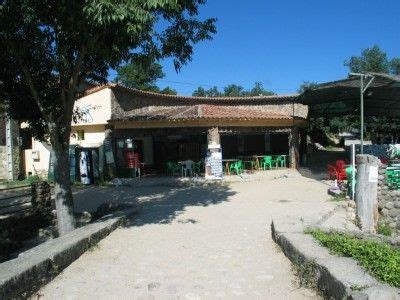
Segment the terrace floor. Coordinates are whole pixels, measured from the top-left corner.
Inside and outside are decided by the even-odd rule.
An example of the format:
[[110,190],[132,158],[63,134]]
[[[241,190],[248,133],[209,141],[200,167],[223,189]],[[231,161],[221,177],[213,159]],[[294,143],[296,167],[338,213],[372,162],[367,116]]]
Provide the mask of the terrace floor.
[[232,180],[222,184],[190,184],[173,187],[168,185],[140,185],[128,187],[103,188],[101,197],[96,197],[96,189],[86,195],[81,191],[80,201],[96,201],[108,193],[124,197],[124,201],[138,201],[142,210],[128,222],[127,226],[116,230],[103,240],[94,248],[83,255],[37,293],[40,299],[101,299],[118,298],[141,299],[213,299],[217,298],[236,299],[315,299],[320,298],[314,290],[299,287],[290,262],[271,239],[270,225],[272,220],[290,222],[294,220],[300,220],[307,224],[316,221],[335,207],[326,192],[328,186],[314,179],[303,177],[294,170],[267,171],[267,175],[258,175],[249,179]]

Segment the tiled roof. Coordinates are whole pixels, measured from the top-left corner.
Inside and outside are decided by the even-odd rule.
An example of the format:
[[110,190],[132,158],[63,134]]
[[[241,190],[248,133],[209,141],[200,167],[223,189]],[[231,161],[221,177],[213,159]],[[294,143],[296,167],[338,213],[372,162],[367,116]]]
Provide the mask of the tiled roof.
[[216,102],[224,101],[250,101],[248,100],[259,101],[294,100],[300,95],[299,94],[277,95],[271,95],[267,96],[263,95],[257,96],[236,96],[206,97],[192,96],[174,95],[170,95],[147,91],[137,90],[139,89],[130,88],[114,83],[108,83],[108,84],[96,86],[96,87],[86,90],[83,96],[89,95],[99,91],[106,88],[116,89],[124,91],[134,95],[146,97],[156,97],[160,99],[166,99],[188,101],[200,101],[198,100],[206,101],[204,100]]
[[255,110],[251,109],[238,108],[234,106],[228,106],[205,104],[197,104],[199,105],[186,106],[182,106],[171,108],[156,109],[145,112],[141,112],[136,114],[116,119],[112,121],[123,120],[183,120],[206,119],[240,119],[244,120],[253,119],[293,119],[292,116],[280,113]]

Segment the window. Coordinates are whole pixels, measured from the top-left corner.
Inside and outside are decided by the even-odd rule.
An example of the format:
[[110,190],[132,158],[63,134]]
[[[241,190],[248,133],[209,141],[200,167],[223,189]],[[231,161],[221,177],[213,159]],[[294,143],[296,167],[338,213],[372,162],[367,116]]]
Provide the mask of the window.
[[83,141],[85,138],[84,130],[78,130],[77,133],[77,140],[79,141]]

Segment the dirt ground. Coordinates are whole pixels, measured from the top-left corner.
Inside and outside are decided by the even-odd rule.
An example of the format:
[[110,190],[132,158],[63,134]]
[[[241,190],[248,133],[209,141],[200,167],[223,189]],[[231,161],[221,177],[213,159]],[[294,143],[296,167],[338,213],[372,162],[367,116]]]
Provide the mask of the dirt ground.
[[327,193],[327,185],[311,178],[303,177],[297,171],[278,171],[264,172],[243,179],[232,177],[226,184],[210,185],[185,185],[177,187],[144,184],[130,187],[90,189],[90,193],[82,191],[77,206],[109,197],[123,201],[136,201],[141,203],[141,212],[132,218],[126,227],[117,229],[90,251],[85,253],[38,293],[41,299],[102,299],[119,298],[142,299],[315,299],[319,296],[312,290],[299,286],[289,261],[271,239],[270,225],[272,220],[288,222],[299,220],[305,223],[314,223],[335,207]]

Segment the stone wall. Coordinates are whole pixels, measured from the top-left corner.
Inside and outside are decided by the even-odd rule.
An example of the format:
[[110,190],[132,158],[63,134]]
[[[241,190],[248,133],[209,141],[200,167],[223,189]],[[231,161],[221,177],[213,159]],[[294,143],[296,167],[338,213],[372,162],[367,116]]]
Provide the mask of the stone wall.
[[387,166],[382,164],[379,168],[378,194],[378,208],[380,213],[378,223],[381,225],[386,225],[390,226],[393,231],[396,235],[400,235],[400,191],[394,190],[390,190],[387,183],[386,168]]

